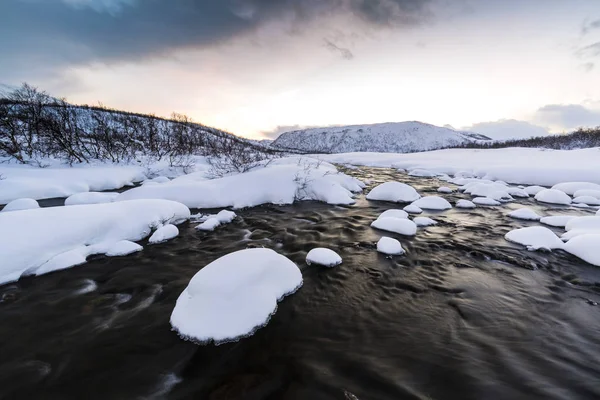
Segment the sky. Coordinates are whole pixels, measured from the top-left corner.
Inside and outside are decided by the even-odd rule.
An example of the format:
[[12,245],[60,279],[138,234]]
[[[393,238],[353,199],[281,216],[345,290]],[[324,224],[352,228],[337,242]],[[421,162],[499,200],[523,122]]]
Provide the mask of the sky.
[[79,105],[101,103],[116,108],[168,117],[172,112],[185,113],[196,121],[251,138],[272,138],[285,131],[304,127],[361,124],[414,120],[472,130],[500,139],[567,132],[582,126],[600,126],[600,0],[1,0],[0,7],[0,84],[14,85],[26,82]]

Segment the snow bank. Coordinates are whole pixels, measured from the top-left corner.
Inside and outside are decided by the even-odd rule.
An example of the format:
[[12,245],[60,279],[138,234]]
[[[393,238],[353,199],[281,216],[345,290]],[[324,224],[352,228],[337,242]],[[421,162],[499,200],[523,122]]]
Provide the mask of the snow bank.
[[461,199],[456,202],[456,207],[459,208],[468,209],[472,209],[476,208],[476,205],[472,202],[468,200]]
[[517,210],[516,210],[508,214],[509,217],[518,219],[534,221],[539,221],[542,217],[539,215],[534,211],[528,208],[522,208]]
[[333,267],[342,264],[342,259],[337,253],[330,249],[324,248],[316,248],[309,251],[306,257],[306,263],[309,265],[315,264],[320,265],[327,267]]
[[560,227],[564,228],[569,221],[575,218],[577,218],[577,216],[547,216],[549,217],[544,217],[540,219],[540,222],[546,225],[547,225],[555,227]]
[[379,215],[378,219],[381,218],[389,217],[400,218],[408,218],[408,214],[406,211],[402,210],[395,209],[391,209],[385,211]]
[[418,227],[425,227],[430,226],[437,225],[436,221],[430,218],[426,217],[417,217],[413,219],[413,221],[417,226]]
[[371,227],[382,230],[387,231],[394,232],[403,235],[409,236],[416,235],[417,231],[417,225],[413,221],[406,219],[400,218],[387,217],[383,218],[380,218],[374,221],[371,225]]
[[411,214],[420,214],[424,211],[422,209],[414,204],[411,204],[403,208],[404,211]]
[[386,237],[382,237],[377,244],[377,251],[389,255],[401,255],[405,253],[405,251],[402,247],[401,243],[397,240],[392,238]]
[[452,205],[448,201],[441,197],[437,196],[427,196],[413,202],[412,205],[419,207],[420,209],[439,210],[444,210],[451,209]]
[[600,266],[600,232],[595,234],[587,234],[575,237],[564,245],[564,250],[589,263],[596,266]]
[[379,185],[370,191],[366,197],[369,200],[374,200],[396,202],[411,202],[420,198],[420,196],[412,186],[399,182],[387,182]]
[[447,194],[453,193],[453,190],[451,188],[444,186],[437,188],[437,192]]
[[120,193],[104,192],[82,192],[84,193],[79,193],[69,196],[65,201],[65,206],[75,205],[90,204],[97,204],[108,203],[113,202]]
[[175,200],[191,208],[219,208],[223,207],[244,208],[270,203],[275,204],[290,204],[297,200],[317,200],[332,204],[350,205],[354,203],[352,192],[359,192],[365,186],[356,179],[338,172],[333,165],[312,159],[287,158],[276,160],[267,166],[244,173],[211,180],[178,179],[158,185],[148,185],[128,190],[117,197],[116,201],[146,198]]
[[527,246],[529,250],[548,249],[546,250],[557,249],[562,249],[564,246],[563,242],[559,239],[557,235],[549,229],[544,227],[537,226],[533,227],[529,227],[512,230],[505,235],[505,239],[509,241]]
[[174,224],[168,224],[158,228],[150,238],[149,241],[150,244],[155,244],[164,242],[173,239],[179,235],[179,230]]
[[477,205],[488,206],[497,206],[501,205],[501,203],[491,198],[485,197],[478,197],[474,199],[473,198],[473,203]]
[[212,262],[196,273],[179,297],[170,319],[171,326],[183,338],[201,342],[214,341],[218,343],[235,340],[252,334],[261,327],[265,326],[276,311],[278,301],[298,290],[302,284],[302,274],[293,262],[272,250],[260,248],[243,250],[228,254]]
[[152,229],[167,223],[179,223],[189,218],[190,213],[188,208],[176,202],[160,200],[141,200],[128,202],[44,208],[14,212],[0,213],[0,253],[4,261],[0,264],[0,284],[17,280],[25,273],[37,275],[55,270],[69,267],[83,263],[88,255],[103,254],[111,250],[113,245],[122,240],[138,241],[149,235]]
[[571,198],[566,194],[562,191],[555,189],[544,189],[536,194],[535,197],[536,200],[541,202],[554,204],[567,205],[571,204]]
[[[593,183],[589,182],[563,182],[552,186],[552,189],[558,190],[563,192],[569,195],[574,195],[576,191],[583,190],[593,190],[600,191],[600,184]],[[579,161],[580,163],[584,161]]]
[[17,199],[12,201],[5,205],[3,209],[0,212],[5,212],[25,210],[34,209],[39,208],[39,204],[36,200],[29,198],[23,198]]

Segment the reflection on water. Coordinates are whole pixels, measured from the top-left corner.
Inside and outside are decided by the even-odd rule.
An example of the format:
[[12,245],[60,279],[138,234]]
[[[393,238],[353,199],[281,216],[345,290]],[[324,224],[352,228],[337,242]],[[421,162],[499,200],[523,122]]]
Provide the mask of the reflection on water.
[[[436,227],[420,228],[416,238],[397,236],[408,253],[396,258],[376,253],[375,244],[384,233],[368,227],[377,214],[395,205],[366,201],[362,195],[354,207],[335,207],[313,202],[284,207],[266,206],[237,212],[240,218],[215,232],[199,233],[189,224],[180,226],[181,236],[164,244],[145,247],[143,252],[120,258],[97,257],[82,266],[0,287],[0,398],[183,399],[600,399],[600,307],[600,270],[562,252],[529,252],[502,239],[507,230],[536,223],[507,219],[506,212],[522,205],[515,203],[502,207],[423,213],[439,222]],[[228,252],[258,246],[273,248],[302,266],[304,287],[282,302],[268,326],[238,343],[201,347],[180,339],[170,330],[169,317],[179,294],[198,269]],[[349,171],[375,184],[397,178],[414,185],[421,193],[433,192],[442,184],[434,179],[413,179],[389,170],[365,169]],[[345,260],[340,267],[329,269],[304,265],[305,254],[317,245],[335,249]],[[540,206],[528,200],[518,200],[540,212],[549,212],[548,206]],[[555,209],[552,214],[587,214],[591,211]],[[452,202],[465,197],[461,194],[443,195]]]

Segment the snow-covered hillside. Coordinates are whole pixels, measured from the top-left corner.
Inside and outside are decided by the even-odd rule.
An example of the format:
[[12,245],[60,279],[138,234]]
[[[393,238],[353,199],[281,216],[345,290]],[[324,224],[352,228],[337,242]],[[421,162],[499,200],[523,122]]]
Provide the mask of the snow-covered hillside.
[[457,131],[419,122],[401,122],[399,123],[387,123],[306,129],[283,133],[278,139],[273,142],[272,147],[283,149],[292,149],[317,153],[373,152],[406,153],[425,151],[455,146],[466,142],[483,141],[491,140],[488,137],[474,133]]

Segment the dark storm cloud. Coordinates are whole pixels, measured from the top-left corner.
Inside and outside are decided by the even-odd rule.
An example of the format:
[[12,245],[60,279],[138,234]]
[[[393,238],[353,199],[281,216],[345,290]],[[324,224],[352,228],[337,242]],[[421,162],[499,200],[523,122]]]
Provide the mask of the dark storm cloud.
[[212,45],[231,38],[242,35],[268,22],[284,18],[299,22],[321,16],[330,16],[342,13],[350,13],[366,22],[376,25],[402,25],[416,23],[426,16],[428,4],[434,0],[1,0],[0,5],[0,71],[5,70],[7,64],[29,68],[41,68],[55,64],[69,64],[93,61],[133,60],[167,54],[174,49]]

